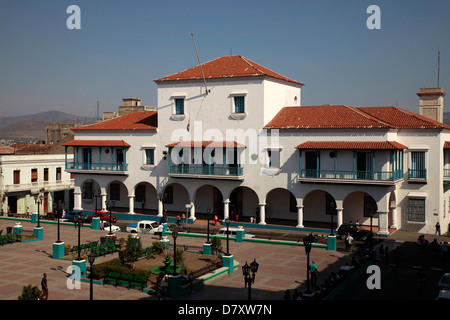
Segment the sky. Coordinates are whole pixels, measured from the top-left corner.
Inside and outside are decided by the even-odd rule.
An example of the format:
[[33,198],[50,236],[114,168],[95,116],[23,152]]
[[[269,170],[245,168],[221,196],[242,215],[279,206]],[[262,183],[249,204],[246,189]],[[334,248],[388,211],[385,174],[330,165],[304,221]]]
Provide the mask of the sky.
[[[141,97],[143,105],[157,106],[155,79],[187,69],[198,64],[192,33],[193,33],[201,63],[226,55],[241,55],[294,80],[306,83],[302,90],[302,105],[343,104],[353,106],[397,106],[418,113],[418,98],[416,94],[420,87],[437,87],[438,55],[440,50],[440,86],[450,93],[450,0],[295,0],[238,0],[217,1],[213,0],[168,0],[164,1],[142,0],[0,0],[0,116],[16,116],[56,110],[86,117],[96,117],[98,100],[100,112],[115,111],[125,97]],[[73,22],[73,12],[66,9],[72,5],[80,7],[80,29],[68,29],[67,21]],[[374,20],[374,11],[366,11],[371,4],[379,7],[379,20]],[[380,29],[368,29],[367,20],[379,23]],[[446,96],[444,112],[450,112],[450,102]]]

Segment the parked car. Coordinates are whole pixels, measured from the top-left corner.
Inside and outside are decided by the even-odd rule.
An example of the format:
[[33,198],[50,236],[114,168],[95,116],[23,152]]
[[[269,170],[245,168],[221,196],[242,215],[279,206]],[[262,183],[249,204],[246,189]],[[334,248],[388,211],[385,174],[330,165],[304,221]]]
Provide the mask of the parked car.
[[[74,210],[66,213],[64,217],[66,219],[70,222],[74,222],[75,221],[74,217],[77,216],[81,216],[81,214],[85,213],[82,210]],[[87,222],[87,218],[85,217],[83,221],[83,222]]]
[[159,223],[155,221],[148,221],[145,220],[135,223],[126,226],[126,232],[133,233],[150,234],[154,234],[158,232],[158,229]]
[[438,284],[439,290],[450,290],[450,273],[444,273],[440,280]]
[[114,224],[115,223],[116,223],[118,219],[118,217],[114,216],[110,216],[108,212],[99,211],[97,212],[96,212],[92,215],[91,215],[87,218],[89,223],[91,223],[93,218],[95,217],[99,217],[101,221],[110,221],[110,218]]
[[113,225],[111,227],[109,221],[105,221],[104,224],[104,230],[109,231],[111,230],[109,229],[113,229],[110,231],[115,232],[120,232],[121,230],[119,226]]
[[364,241],[369,237],[370,233],[370,231],[362,228],[358,225],[352,224],[343,224],[338,228],[337,232],[341,239],[342,238],[348,233],[352,236],[354,240],[359,240]]
[[439,293],[438,298],[437,296],[436,300],[450,300],[450,291],[448,290],[440,290]]
[[[240,229],[238,228],[230,227],[229,226],[228,231],[229,236],[236,237],[236,231]],[[225,227],[223,228],[221,228],[217,233],[217,235],[222,236],[226,236],[227,234],[227,228]],[[247,238],[255,238],[255,235],[252,234],[244,233],[244,237]]]

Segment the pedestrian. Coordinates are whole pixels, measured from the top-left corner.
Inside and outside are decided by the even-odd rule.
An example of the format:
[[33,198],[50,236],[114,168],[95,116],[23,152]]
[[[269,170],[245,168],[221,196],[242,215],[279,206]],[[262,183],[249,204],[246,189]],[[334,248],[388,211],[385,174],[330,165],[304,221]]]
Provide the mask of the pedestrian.
[[30,215],[29,212],[30,214],[29,207],[27,207],[26,212],[26,218],[29,218],[30,216]]
[[181,218],[179,214],[178,213],[176,220],[177,218],[177,225],[180,226],[181,220]]
[[314,259],[312,262],[309,267],[310,271],[311,279],[311,285],[312,287],[316,287],[317,283],[317,279],[319,275],[318,269]]
[[441,234],[440,225],[438,221],[435,226],[435,236],[437,233],[440,237]]
[[102,219],[100,222],[100,229],[103,230],[104,230],[104,222]]
[[217,225],[218,223],[218,217],[219,216],[215,215],[214,220],[214,224]]
[[183,227],[185,223],[186,225],[186,216],[184,212],[182,215],[182,221]]
[[161,294],[162,298],[166,298],[167,300],[168,286],[168,275],[166,274],[162,280],[161,283]]
[[352,244],[353,240],[354,240],[350,233],[348,233],[347,240],[347,251],[351,252]]
[[159,224],[158,228],[159,240],[163,239],[162,238],[163,232],[164,229],[163,224]]
[[43,277],[41,281],[42,294],[40,295],[39,299],[42,300],[48,300],[48,291],[47,274],[45,273],[43,273]]

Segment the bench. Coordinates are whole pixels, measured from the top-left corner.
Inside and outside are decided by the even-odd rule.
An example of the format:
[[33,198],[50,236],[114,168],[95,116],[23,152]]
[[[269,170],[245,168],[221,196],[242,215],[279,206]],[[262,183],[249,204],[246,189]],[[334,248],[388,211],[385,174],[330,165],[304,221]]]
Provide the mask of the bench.
[[111,284],[115,286],[120,285],[128,288],[129,289],[133,287],[134,288],[139,288],[142,292],[147,285],[148,278],[144,276],[130,275],[130,274],[114,272],[109,272],[107,276],[104,278],[103,283],[106,284]]
[[20,234],[10,233],[9,234],[1,235],[0,236],[0,244],[3,245],[7,243],[21,242],[22,241],[22,237]]

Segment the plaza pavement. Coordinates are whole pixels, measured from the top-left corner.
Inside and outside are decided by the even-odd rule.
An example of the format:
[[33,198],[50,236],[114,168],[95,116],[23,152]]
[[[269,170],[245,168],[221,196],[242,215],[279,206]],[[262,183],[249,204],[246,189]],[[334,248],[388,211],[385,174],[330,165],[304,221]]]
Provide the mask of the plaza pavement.
[[[237,242],[229,240],[230,252],[239,266],[232,274],[225,274],[207,282],[204,286],[182,296],[179,300],[246,300],[248,291],[244,286],[244,281],[241,268],[246,262],[251,263],[255,258],[259,265],[259,269],[252,290],[252,299],[259,300],[282,300],[286,289],[293,290],[297,288],[305,288],[306,276],[306,256],[304,247],[287,245],[249,242]],[[47,273],[49,288],[49,300],[89,300],[89,282],[81,282],[81,289],[68,289],[67,284],[69,274],[67,270],[72,264],[72,260],[52,259],[53,244],[57,238],[57,224],[40,222],[44,229],[44,239],[40,241],[6,244],[0,247],[0,300],[16,300],[21,293],[24,286],[31,284],[39,287],[43,272]],[[351,259],[347,253],[340,251],[331,251],[313,247],[310,258],[315,260],[322,277],[326,277],[333,272],[337,271]],[[136,290],[97,284],[94,287],[94,300],[156,300],[154,296]],[[61,225],[61,241],[72,246],[77,245],[78,241],[78,230],[72,225]],[[105,236],[108,231],[93,230],[88,227],[83,227],[81,231],[81,242],[96,241]],[[200,246],[205,242],[205,238],[179,236],[176,244]],[[18,221],[0,218],[0,228],[6,233],[6,227],[13,227]],[[158,240],[158,236],[142,235],[141,239],[144,247],[150,246],[153,242]],[[35,226],[30,220],[20,219],[25,233],[32,233]],[[397,236],[410,241],[416,241],[417,234],[401,233]],[[98,258],[97,263],[110,259],[112,255]],[[118,238],[127,237],[127,233],[122,232],[117,234]],[[222,241],[222,248],[226,250],[226,241]],[[392,237],[392,242],[404,240]]]

